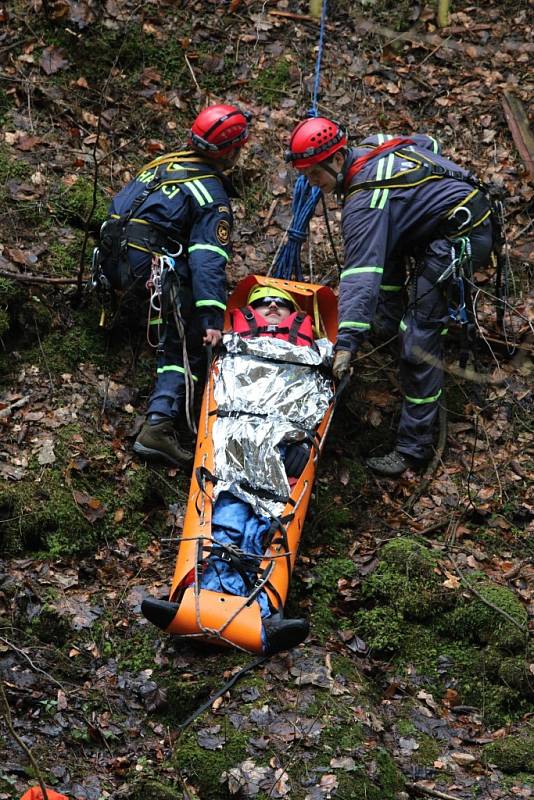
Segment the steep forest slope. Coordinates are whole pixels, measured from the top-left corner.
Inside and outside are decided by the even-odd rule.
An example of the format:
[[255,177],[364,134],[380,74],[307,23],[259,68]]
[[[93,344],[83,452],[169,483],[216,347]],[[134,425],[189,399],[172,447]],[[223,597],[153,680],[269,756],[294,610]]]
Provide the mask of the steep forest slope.
[[[207,102],[232,101],[254,113],[253,134],[237,174],[236,226],[230,285],[250,272],[267,272],[290,221],[294,176],[282,159],[289,131],[310,106],[319,29],[306,0],[15,0],[0,4],[0,211],[2,223],[0,250],[0,707],[0,800],[17,799],[37,779],[28,749],[46,783],[73,798],[219,799],[234,797],[359,800],[403,800],[417,796],[489,800],[532,797],[534,650],[528,630],[532,622],[533,444],[532,352],[533,172],[518,120],[532,101],[533,0],[451,1],[450,26],[438,29],[435,2],[344,0],[329,3],[318,110],[345,123],[352,134],[428,132],[442,142],[445,153],[503,192],[511,271],[506,339],[495,325],[491,269],[479,276],[478,312],[484,338],[473,381],[458,370],[458,341],[451,335],[447,376],[448,438],[429,478],[410,472],[400,481],[375,480],[363,466],[364,457],[393,442],[400,397],[394,348],[366,348],[329,434],[290,598],[290,612],[311,618],[312,632],[306,643],[250,672],[190,725],[180,724],[251,659],[240,653],[178,644],[147,625],[139,612],[143,595],[166,596],[189,485],[186,473],[141,465],[131,454],[153,378],[154,356],[146,342],[145,319],[127,298],[101,328],[101,301],[85,287],[95,238],[111,197],[144,163],[181,143],[192,116]],[[302,259],[313,278],[337,286],[337,269],[325,221],[318,209]],[[340,255],[339,210],[332,199],[328,209],[336,250]]]

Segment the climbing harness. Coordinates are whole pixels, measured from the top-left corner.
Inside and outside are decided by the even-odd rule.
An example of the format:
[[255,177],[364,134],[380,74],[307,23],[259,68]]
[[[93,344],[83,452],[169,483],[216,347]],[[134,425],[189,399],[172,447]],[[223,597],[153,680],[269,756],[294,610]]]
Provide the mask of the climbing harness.
[[[194,433],[198,432],[194,421],[194,379],[190,366],[187,350],[184,320],[181,311],[182,302],[180,288],[180,279],[175,268],[176,264],[175,259],[181,255],[182,250],[181,246],[173,255],[153,255],[151,265],[151,273],[146,285],[149,295],[149,301],[147,319],[147,341],[150,346],[157,350],[158,355],[163,353],[168,329],[169,321],[175,326],[178,337],[182,344],[182,354],[184,374],[185,394],[185,408],[188,427]],[[156,330],[156,336],[152,333]]]

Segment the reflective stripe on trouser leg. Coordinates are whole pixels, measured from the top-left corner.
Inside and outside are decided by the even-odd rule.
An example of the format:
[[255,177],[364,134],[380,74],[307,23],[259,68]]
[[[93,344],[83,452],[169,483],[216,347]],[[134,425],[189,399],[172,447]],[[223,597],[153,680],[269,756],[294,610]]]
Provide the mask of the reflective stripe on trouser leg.
[[425,255],[423,267],[417,280],[415,305],[410,307],[401,324],[399,333],[401,345],[400,378],[404,396],[397,436],[397,450],[415,458],[423,458],[428,455],[432,445],[443,381],[442,358],[443,338],[441,332],[448,322],[447,300],[442,287],[432,288],[438,277],[448,265],[450,258],[450,244],[443,239],[429,244]]
[[[434,320],[424,326],[410,314],[404,319],[406,330],[400,330],[401,349],[400,378],[404,395],[397,437],[397,449],[401,452],[417,458],[423,458],[427,456],[433,441],[433,433],[439,407],[439,399],[442,391],[443,373],[441,366],[443,338],[441,332],[443,325],[441,320]],[[429,356],[430,362],[425,361],[424,355]]]
[[[179,416],[184,412],[185,390],[185,378],[183,370],[183,353],[182,342],[178,335],[175,325],[171,322],[168,327],[164,345],[164,352],[158,356],[156,382],[152,393],[149,399],[147,413],[157,413],[175,417]],[[203,375],[203,366],[205,355],[202,343],[202,332],[197,314],[193,314],[192,318],[186,325],[186,338],[188,355],[192,374],[198,378]],[[199,384],[197,379],[195,386]]]

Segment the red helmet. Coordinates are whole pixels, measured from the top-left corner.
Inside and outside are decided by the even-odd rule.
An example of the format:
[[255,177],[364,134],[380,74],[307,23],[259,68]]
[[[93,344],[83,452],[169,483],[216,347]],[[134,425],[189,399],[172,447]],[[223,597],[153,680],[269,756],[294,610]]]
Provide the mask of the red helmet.
[[248,140],[248,124],[252,118],[249,112],[243,111],[232,105],[220,105],[210,106],[201,111],[193,122],[188,138],[189,144],[195,149],[208,154],[215,158],[226,155],[231,151],[242,146]]
[[337,122],[323,117],[311,117],[300,122],[294,129],[291,135],[289,149],[286,153],[285,158],[287,162],[291,162],[297,169],[301,169],[318,164],[331,156],[340,149],[347,146],[347,134]]

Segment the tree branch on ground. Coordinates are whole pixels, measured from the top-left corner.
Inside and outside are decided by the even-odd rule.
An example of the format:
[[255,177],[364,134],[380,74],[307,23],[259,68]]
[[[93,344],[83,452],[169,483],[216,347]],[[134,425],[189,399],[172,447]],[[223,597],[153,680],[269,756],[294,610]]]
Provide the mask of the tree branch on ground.
[[48,796],[47,791],[40,768],[34,757],[32,752],[29,748],[17,733],[14,728],[9,704],[5,690],[5,686],[4,681],[0,681],[0,704],[6,725],[12,736],[26,754],[31,764],[40,787],[43,796],[43,800],[48,800]]

